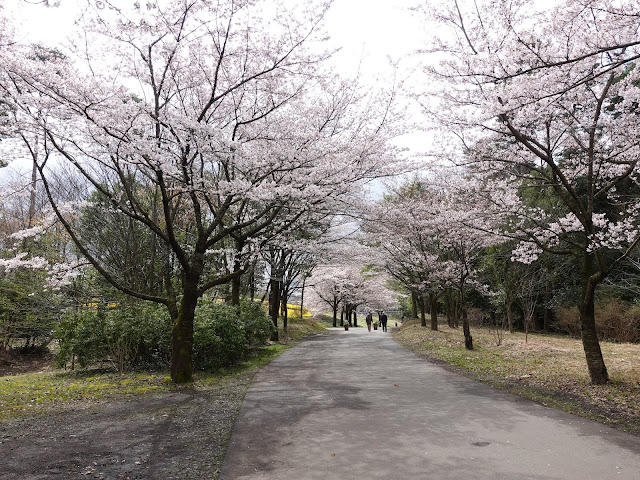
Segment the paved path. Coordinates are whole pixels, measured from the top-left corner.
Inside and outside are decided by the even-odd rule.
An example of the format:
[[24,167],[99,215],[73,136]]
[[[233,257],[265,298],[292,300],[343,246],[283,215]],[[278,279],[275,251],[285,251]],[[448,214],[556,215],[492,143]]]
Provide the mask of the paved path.
[[325,480],[486,479],[525,480],[559,479],[640,480],[640,438],[498,391],[440,368],[406,351],[392,340],[389,334],[359,328],[317,336],[286,352],[259,373],[248,391],[234,430],[221,475],[222,480]]

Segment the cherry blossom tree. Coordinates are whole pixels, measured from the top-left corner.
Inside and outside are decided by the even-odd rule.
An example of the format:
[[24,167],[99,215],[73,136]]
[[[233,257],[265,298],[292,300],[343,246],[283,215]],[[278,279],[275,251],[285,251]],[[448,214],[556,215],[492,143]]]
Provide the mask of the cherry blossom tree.
[[345,238],[327,246],[324,251],[324,255],[318,258],[319,263],[314,269],[310,279],[311,293],[311,305],[316,309],[330,307],[333,315],[333,326],[337,327],[337,315],[340,308],[344,309],[347,321],[351,322],[351,315],[360,307],[369,310],[382,310],[392,303],[396,295],[387,285],[389,277],[383,273],[371,269],[371,261],[376,252],[354,238]]
[[[456,32],[452,40],[440,42],[438,49],[448,55],[441,65],[430,70],[437,78],[447,80],[442,86],[440,122],[459,134],[467,151],[466,161],[472,163],[476,175],[485,177],[487,196],[494,204],[494,214],[504,219],[503,232],[521,240],[513,259],[531,263],[542,250],[575,255],[582,263],[582,298],[580,308],[580,329],[591,380],[595,384],[606,383],[609,378],[595,330],[594,303],[596,288],[634,249],[640,239],[638,228],[637,162],[640,145],[637,134],[638,74],[636,63],[640,49],[637,33],[637,8],[627,1],[570,0],[543,10],[532,2],[479,2],[471,6],[454,1],[439,17]],[[554,208],[540,208],[535,201],[534,190],[553,197]]]
[[[18,115],[13,127],[22,131],[42,132],[41,145],[45,155],[36,168],[58,218],[83,256],[114,286],[127,294],[166,305],[174,325],[171,376],[175,382],[189,382],[192,377],[192,341],[194,312],[199,298],[212,288],[240,277],[268,240],[292,230],[311,211],[326,211],[344,204],[354,188],[380,174],[381,168],[394,162],[386,143],[391,134],[389,99],[363,95],[355,83],[341,81],[323,72],[324,53],[312,53],[309,45],[322,36],[319,25],[328,5],[322,1],[309,6],[298,16],[258,1],[169,0],[118,8],[88,9],[82,49],[44,65],[18,56],[3,56],[1,85]],[[120,270],[105,260],[98,244],[71,223],[70,213],[54,200],[48,180],[57,162],[66,162],[83,175],[100,201],[92,207],[97,214],[137,224],[155,250],[162,280],[138,289],[124,281]]]
[[419,180],[414,180],[399,188],[376,205],[371,206],[365,226],[370,244],[376,247],[377,255],[373,256],[375,265],[384,270],[416,297],[420,310],[422,325],[426,327],[425,306],[425,296],[429,296],[429,302],[432,330],[438,330],[437,301],[444,288],[445,282],[441,275],[439,257],[441,253],[433,235],[431,214],[425,211],[430,202],[431,194],[427,185]]
[[[368,228],[372,238],[382,251],[385,269],[410,290],[418,293],[421,297],[430,296],[431,329],[437,330],[437,299],[446,287],[453,287],[459,294],[466,348],[473,349],[473,343],[467,313],[466,294],[472,288],[485,293],[486,289],[478,280],[477,264],[483,249],[496,241],[496,237],[485,230],[483,220],[478,214],[474,196],[467,189],[468,184],[464,176],[449,175],[446,182],[434,177],[428,183],[419,179],[411,181],[378,205],[373,216],[374,221]],[[426,326],[424,302],[421,306],[422,325]]]

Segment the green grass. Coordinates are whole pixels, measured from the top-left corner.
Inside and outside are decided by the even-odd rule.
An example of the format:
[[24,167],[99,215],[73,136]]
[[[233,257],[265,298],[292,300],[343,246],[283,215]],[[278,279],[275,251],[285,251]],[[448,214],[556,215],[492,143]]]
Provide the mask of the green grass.
[[464,374],[495,386],[527,397],[544,404],[613,425],[621,429],[640,432],[640,365],[637,360],[640,356],[640,345],[602,342],[602,349],[611,379],[608,385],[591,385],[581,342],[570,337],[546,334],[530,334],[526,340],[524,333],[505,334],[501,345],[497,345],[495,333],[486,328],[472,328],[474,351],[465,350],[462,329],[454,329],[441,325],[439,332],[420,326],[419,322],[409,320],[399,329],[394,329],[394,337],[411,350],[446,363]]
[[325,326],[320,318],[314,317],[294,317],[288,319],[287,331],[283,330],[282,319],[279,322],[279,331],[280,341],[286,343],[297,342],[308,336],[325,332]]
[[0,377],[0,422],[19,416],[36,414],[84,403],[95,402],[116,396],[120,397],[137,395],[170,389],[170,384],[166,382],[165,375],[152,373],[133,373],[127,374],[84,372],[78,373],[58,372],[31,373],[4,377]]

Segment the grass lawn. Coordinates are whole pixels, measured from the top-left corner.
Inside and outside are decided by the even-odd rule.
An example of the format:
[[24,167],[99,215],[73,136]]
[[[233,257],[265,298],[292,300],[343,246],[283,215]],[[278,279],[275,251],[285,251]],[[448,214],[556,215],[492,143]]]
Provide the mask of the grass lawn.
[[418,321],[411,320],[392,332],[395,338],[414,352],[444,362],[462,373],[502,389],[526,396],[542,403],[640,434],[640,345],[602,342],[601,346],[611,380],[609,384],[601,386],[591,385],[581,341],[564,336],[530,333],[526,342],[524,333],[504,334],[501,345],[497,345],[496,331],[485,328],[472,327],[474,351],[465,350],[462,330],[440,325],[440,331],[433,331],[428,327],[421,327]]

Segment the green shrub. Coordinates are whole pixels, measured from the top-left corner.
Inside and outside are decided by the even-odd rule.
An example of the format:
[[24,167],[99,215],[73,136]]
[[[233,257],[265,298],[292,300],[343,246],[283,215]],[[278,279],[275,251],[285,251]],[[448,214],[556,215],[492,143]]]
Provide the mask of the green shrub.
[[239,307],[223,303],[214,303],[210,301],[201,301],[196,310],[194,329],[194,367],[200,369],[214,369],[224,366],[230,366],[242,359],[249,349],[264,344],[271,335],[274,328],[266,313],[260,304],[245,299]]
[[246,339],[249,346],[252,347],[264,345],[268,339],[272,336],[276,329],[263,306],[259,302],[254,302],[248,299],[244,299],[240,307],[240,317],[245,326]]
[[[95,309],[85,308],[70,310],[64,314],[54,334],[59,344],[59,350],[56,358],[59,365],[65,367],[78,365],[83,368],[102,362],[107,362],[122,373],[135,368],[164,367],[169,363],[171,352],[171,322],[166,308],[160,305],[136,303],[132,304],[124,303],[112,308],[99,307]],[[275,329],[260,303],[245,301],[238,307],[204,300],[199,303],[194,320],[194,367],[200,369],[213,369],[232,365],[244,357],[249,349],[264,344]]]
[[83,368],[102,361],[107,361],[113,364],[119,372],[125,372],[135,367],[164,366],[168,363],[170,353],[171,325],[168,313],[164,307],[151,304],[125,304],[109,309],[101,307],[95,310],[89,308],[77,309],[64,314],[54,334],[59,343],[59,351],[56,358],[59,365],[66,367],[70,364],[74,366],[76,362]]
[[213,369],[223,366],[231,365],[243,357],[247,349],[246,335],[244,325],[240,320],[237,307],[233,307],[226,304],[216,304],[208,302],[204,302],[196,309],[194,329],[194,364],[195,368],[207,370]]

